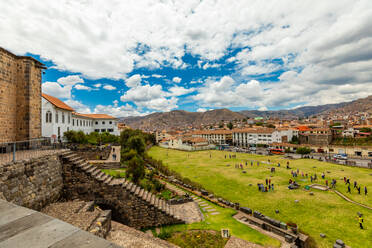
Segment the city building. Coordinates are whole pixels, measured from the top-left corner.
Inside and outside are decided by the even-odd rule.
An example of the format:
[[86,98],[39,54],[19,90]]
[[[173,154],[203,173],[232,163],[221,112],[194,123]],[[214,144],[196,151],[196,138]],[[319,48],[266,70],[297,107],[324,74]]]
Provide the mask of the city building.
[[193,137],[197,137],[206,139],[210,144],[219,144],[217,145],[226,144],[231,144],[233,139],[232,138],[232,133],[234,133],[230,130],[225,130],[222,129],[218,130],[200,130],[192,132],[191,135]]
[[74,112],[74,109],[69,106],[59,99],[58,98],[42,93],[42,137],[50,137],[55,141],[63,138],[64,132],[72,130],[77,131],[82,131],[87,134],[93,132],[107,132],[115,135],[119,135],[117,118],[104,114],[83,114]]
[[159,146],[163,147],[164,148],[168,148],[182,150],[188,151],[203,150],[215,149],[215,145],[213,144],[209,144],[209,143],[206,139],[198,137],[190,137],[176,136],[178,137],[173,137],[165,138],[159,142]]
[[268,145],[274,142],[275,140],[275,134],[274,136],[275,129],[267,128],[245,128],[243,129],[235,129],[234,128],[232,137],[233,139],[233,144],[237,146],[244,147],[248,147],[252,145],[260,144],[264,145]]
[[315,128],[303,127],[299,127],[299,142],[300,144],[321,145],[329,145],[332,141],[332,133],[330,129],[328,128]]
[[0,134],[0,142],[8,142],[21,141],[39,138],[41,137],[41,79],[42,71],[47,68],[34,58],[26,56],[18,56],[0,47]]

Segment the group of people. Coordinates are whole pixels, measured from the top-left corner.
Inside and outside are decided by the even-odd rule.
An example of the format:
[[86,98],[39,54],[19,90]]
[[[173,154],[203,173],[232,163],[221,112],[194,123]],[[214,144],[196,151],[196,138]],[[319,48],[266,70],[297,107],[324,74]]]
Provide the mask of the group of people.
[[[344,182],[346,186],[347,184],[347,193],[351,193],[351,186],[350,179],[345,177],[344,178]],[[353,189],[356,189],[358,192],[358,194],[361,194],[361,185],[358,185],[357,181],[354,181],[353,185]],[[367,186],[364,186],[364,194],[367,195],[368,193],[368,191]]]
[[265,181],[265,185],[260,183],[256,184],[258,185],[258,190],[262,192],[265,192],[274,191],[274,183],[271,182],[271,179],[266,179]]

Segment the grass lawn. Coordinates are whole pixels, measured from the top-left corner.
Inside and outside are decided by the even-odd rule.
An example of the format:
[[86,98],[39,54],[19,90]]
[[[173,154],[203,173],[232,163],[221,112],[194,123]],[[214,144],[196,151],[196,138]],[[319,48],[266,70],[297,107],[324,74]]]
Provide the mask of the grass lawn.
[[[190,179],[203,185],[207,190],[212,191],[216,194],[229,200],[259,211],[264,214],[282,221],[288,222],[292,221],[298,224],[299,228],[313,237],[317,243],[318,247],[331,247],[336,239],[341,239],[347,244],[353,247],[372,247],[372,211],[345,201],[334,193],[329,191],[325,192],[313,189],[314,195],[312,195],[302,189],[292,190],[287,189],[288,182],[291,177],[291,170],[285,169],[287,160],[281,158],[283,156],[265,156],[237,153],[237,159],[228,159],[229,152],[219,151],[186,152],[166,149],[158,147],[152,147],[148,153],[154,158],[160,160],[171,169]],[[352,190],[352,194],[347,194],[342,178],[345,176],[351,179],[352,184],[356,180],[360,185],[365,186],[372,191],[372,170],[368,169],[348,167],[307,159],[299,160],[289,160],[291,169],[300,169],[300,174],[296,181],[303,186],[310,184],[310,178],[301,178],[301,172],[312,174],[316,173],[318,177],[317,183],[325,184],[325,180],[321,179],[321,173],[325,172],[327,180],[337,179],[337,189],[355,201],[372,206],[372,199],[370,195],[358,195],[356,190]],[[271,180],[276,191],[263,193],[258,191],[257,183],[265,183],[266,178]],[[230,218],[228,214],[211,217],[216,219],[214,223],[224,226]],[[261,163],[269,159],[275,163],[280,162],[281,167],[276,167],[276,173],[270,174],[271,166]],[[356,216],[357,212],[363,213],[365,230],[360,230]],[[237,163],[242,163],[247,173],[243,174],[241,169],[234,168]],[[249,161],[261,161],[259,166],[255,163],[252,167]],[[247,235],[245,239],[256,242],[251,235]],[[327,238],[320,238],[319,233],[325,233]],[[195,228],[199,225],[208,225],[205,223],[195,223]],[[274,213],[276,209],[280,210],[279,214]],[[249,163],[245,167],[245,161]],[[295,200],[300,200],[296,204]]]
[[102,169],[103,172],[113,177],[120,178],[125,178],[126,170],[127,169]]
[[188,230],[215,230],[219,233],[223,229],[229,229],[232,235],[252,242],[258,244],[269,247],[280,247],[280,242],[257,231],[235,220],[232,216],[236,214],[236,210],[228,208],[222,208],[217,205],[212,203],[207,203],[219,212],[220,214],[216,215],[212,215],[202,210],[205,219],[201,222],[189,224],[179,225],[164,226],[162,228],[171,233],[178,232],[182,232]]

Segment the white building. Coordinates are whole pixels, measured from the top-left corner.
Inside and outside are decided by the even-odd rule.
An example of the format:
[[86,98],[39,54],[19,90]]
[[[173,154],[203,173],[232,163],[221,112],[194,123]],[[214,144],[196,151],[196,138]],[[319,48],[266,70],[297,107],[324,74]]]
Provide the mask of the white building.
[[80,114],[73,111],[75,110],[57,98],[43,93],[42,96],[42,137],[50,137],[56,140],[63,137],[64,132],[72,130],[77,131],[82,131],[87,134],[93,132],[108,132],[115,135],[119,135],[117,118],[104,114]]

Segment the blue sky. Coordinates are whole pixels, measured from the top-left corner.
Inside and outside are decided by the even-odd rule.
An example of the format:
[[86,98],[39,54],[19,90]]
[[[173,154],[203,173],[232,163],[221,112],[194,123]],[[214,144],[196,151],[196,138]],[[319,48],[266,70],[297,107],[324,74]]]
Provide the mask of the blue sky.
[[367,0],[312,1],[308,0],[296,2],[287,0],[277,1],[271,0],[263,1],[247,0],[225,1],[221,0],[159,1],[142,0],[118,2],[113,0],[79,1],[53,1],[41,2],[21,0],[3,2],[0,17],[0,46],[16,54],[32,56],[44,63],[48,68],[43,76],[43,91],[61,99],[81,113],[107,113],[118,117],[142,115],[154,112],[180,109],[190,111],[205,111],[216,108],[273,110],[310,105],[318,105],[352,100],[372,94],[372,33],[370,26],[372,19],[372,2]]

